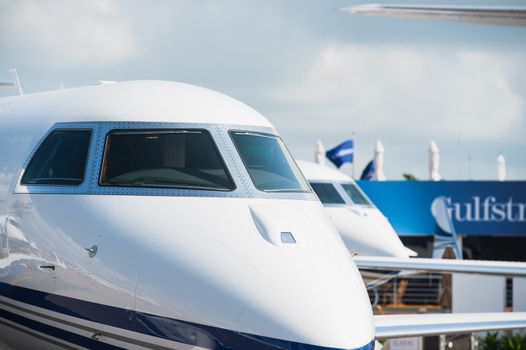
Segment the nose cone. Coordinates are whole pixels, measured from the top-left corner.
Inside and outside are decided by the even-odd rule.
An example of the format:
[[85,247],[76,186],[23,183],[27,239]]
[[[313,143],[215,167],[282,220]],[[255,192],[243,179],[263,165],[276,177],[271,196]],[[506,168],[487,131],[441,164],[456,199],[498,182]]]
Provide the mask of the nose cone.
[[[355,349],[360,348],[371,342],[374,337],[374,328],[370,303],[361,278],[351,261],[338,261],[328,256],[326,261],[320,261],[310,266],[307,273],[300,277],[305,266],[294,263],[286,264],[285,259],[273,267],[281,273],[260,275],[259,287],[253,298],[245,307],[239,320],[239,331],[245,333],[270,335],[274,338],[291,341],[302,344],[319,346],[329,349]],[[270,291],[264,286],[277,286]],[[288,281],[286,276],[292,276]]]
[[356,254],[372,256],[385,256],[401,258],[409,258],[409,252],[402,242],[388,221],[377,208],[368,208],[347,207],[343,208],[326,208],[333,223],[351,254]]
[[303,227],[295,226],[302,234],[297,236],[297,243],[279,247],[268,246],[265,253],[266,269],[259,269],[258,287],[243,309],[238,323],[239,331],[252,334],[268,334],[279,339],[289,340],[303,344],[322,346],[323,348],[352,349],[360,348],[370,343],[374,336],[374,328],[370,303],[363,281],[353,261],[335,231],[327,221],[322,207],[313,203],[304,217]]
[[[184,205],[178,205],[175,215],[168,205],[145,206],[150,226],[143,228],[143,232],[162,232],[150,247],[136,287],[136,310],[142,314],[157,315],[213,328],[215,333],[205,337],[218,348],[268,349],[358,349],[368,345],[375,336],[370,302],[362,279],[344,244],[318,201],[251,199],[228,200],[227,211],[223,199],[208,199],[207,220],[193,221],[191,225],[184,224],[202,205],[202,199],[185,199]],[[177,334],[165,326],[163,336],[174,338]],[[216,338],[219,328],[226,338]],[[246,347],[237,340],[249,343]]]

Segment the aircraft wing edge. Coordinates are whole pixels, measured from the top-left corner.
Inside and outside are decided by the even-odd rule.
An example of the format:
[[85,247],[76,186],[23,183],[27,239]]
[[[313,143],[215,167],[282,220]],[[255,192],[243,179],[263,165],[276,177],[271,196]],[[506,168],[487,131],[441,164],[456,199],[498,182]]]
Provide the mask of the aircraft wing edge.
[[503,312],[499,313],[468,313],[446,314],[425,314],[403,315],[374,315],[376,334],[376,339],[386,339],[419,336],[426,336],[457,333],[465,333],[526,328],[526,312]]
[[342,8],[341,11],[353,14],[419,19],[442,20],[456,22],[462,22],[484,24],[490,24],[520,26],[526,26],[526,7],[482,6],[456,6],[434,5],[421,5],[391,4],[387,5],[383,4],[365,4]]
[[444,273],[457,273],[480,274],[501,276],[514,277],[526,277],[526,263],[522,262],[486,261],[480,260],[458,260],[440,259],[418,258],[398,258],[386,257],[364,256],[354,256],[353,259],[360,269],[387,270],[391,270],[395,271],[402,270],[422,271]]

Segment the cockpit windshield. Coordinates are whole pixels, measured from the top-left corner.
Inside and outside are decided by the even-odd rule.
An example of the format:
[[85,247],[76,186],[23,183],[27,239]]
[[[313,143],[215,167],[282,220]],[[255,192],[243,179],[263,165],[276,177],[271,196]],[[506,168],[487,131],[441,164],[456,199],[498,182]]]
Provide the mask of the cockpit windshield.
[[280,138],[273,135],[252,132],[238,131],[234,131],[230,134],[256,188],[262,191],[269,192],[310,192],[309,186]]
[[338,204],[345,205],[346,203],[344,199],[340,195],[337,190],[332,183],[324,183],[310,182],[311,186],[318,197],[323,204]]
[[373,206],[373,204],[367,197],[355,184],[351,183],[341,183],[341,185],[344,190],[350,198],[354,204],[359,205]]
[[208,131],[196,129],[178,130],[116,130],[109,133],[107,137],[102,170],[100,180],[101,186],[144,187],[179,188],[210,190],[222,190],[227,191],[234,190],[235,186],[217,149]]

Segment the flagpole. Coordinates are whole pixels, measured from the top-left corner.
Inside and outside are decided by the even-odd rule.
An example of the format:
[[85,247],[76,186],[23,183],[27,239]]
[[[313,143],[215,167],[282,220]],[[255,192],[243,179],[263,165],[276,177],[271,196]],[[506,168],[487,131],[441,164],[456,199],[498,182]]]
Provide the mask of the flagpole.
[[356,146],[355,133],[354,129],[351,133],[353,141],[353,151],[352,168],[352,179],[355,180],[355,171],[356,153]]

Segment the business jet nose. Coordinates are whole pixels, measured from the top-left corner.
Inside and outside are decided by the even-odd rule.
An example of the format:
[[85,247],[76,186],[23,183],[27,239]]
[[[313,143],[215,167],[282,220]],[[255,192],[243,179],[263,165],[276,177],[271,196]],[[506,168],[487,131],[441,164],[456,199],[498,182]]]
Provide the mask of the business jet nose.
[[[277,244],[265,249],[265,268],[259,268],[257,286],[243,309],[238,321],[238,330],[243,333],[271,335],[276,338],[290,341],[305,345],[315,345],[325,349],[360,349],[370,343],[374,337],[374,329],[369,298],[360,274],[339,236],[327,219],[322,207],[304,208],[307,215],[301,224],[295,225],[297,243]],[[291,210],[287,210],[288,222],[300,217]],[[274,221],[279,221],[276,214]]]
[[351,208],[337,208],[331,209],[330,213],[331,219],[342,238],[350,253],[355,254],[373,256],[384,256],[402,258],[407,258],[415,253],[404,246],[399,237],[383,214],[377,208],[364,208],[358,209],[350,207]]
[[[303,349],[300,345],[318,346],[322,349],[367,349],[374,337],[374,328],[370,303],[362,279],[352,261],[329,256],[325,258],[310,262],[293,259],[289,262],[283,261],[265,274],[260,273],[259,286],[251,301],[245,305],[238,323],[240,332],[252,334],[270,334],[274,338],[285,340],[298,344],[297,349]],[[274,287],[269,290],[265,285]]]
[[[172,227],[150,220],[150,231],[164,231],[152,245],[140,273],[135,294],[136,310],[142,315],[156,315],[214,327],[215,331],[223,328],[228,339],[218,339],[208,336],[211,343],[246,341],[250,345],[237,344],[237,348],[253,349],[256,343],[267,344],[261,347],[292,350],[307,349],[325,350],[340,349],[361,349],[374,339],[374,328],[370,302],[361,276],[345,246],[319,202],[291,200],[271,201],[258,199],[249,201],[229,201],[229,211],[220,210],[221,201],[210,201],[210,205],[217,205],[212,213],[221,212],[216,221],[210,220],[199,224]],[[181,212],[201,202],[193,200],[180,208]],[[164,336],[172,337],[172,331],[162,329]],[[159,214],[146,205],[152,217]]]

